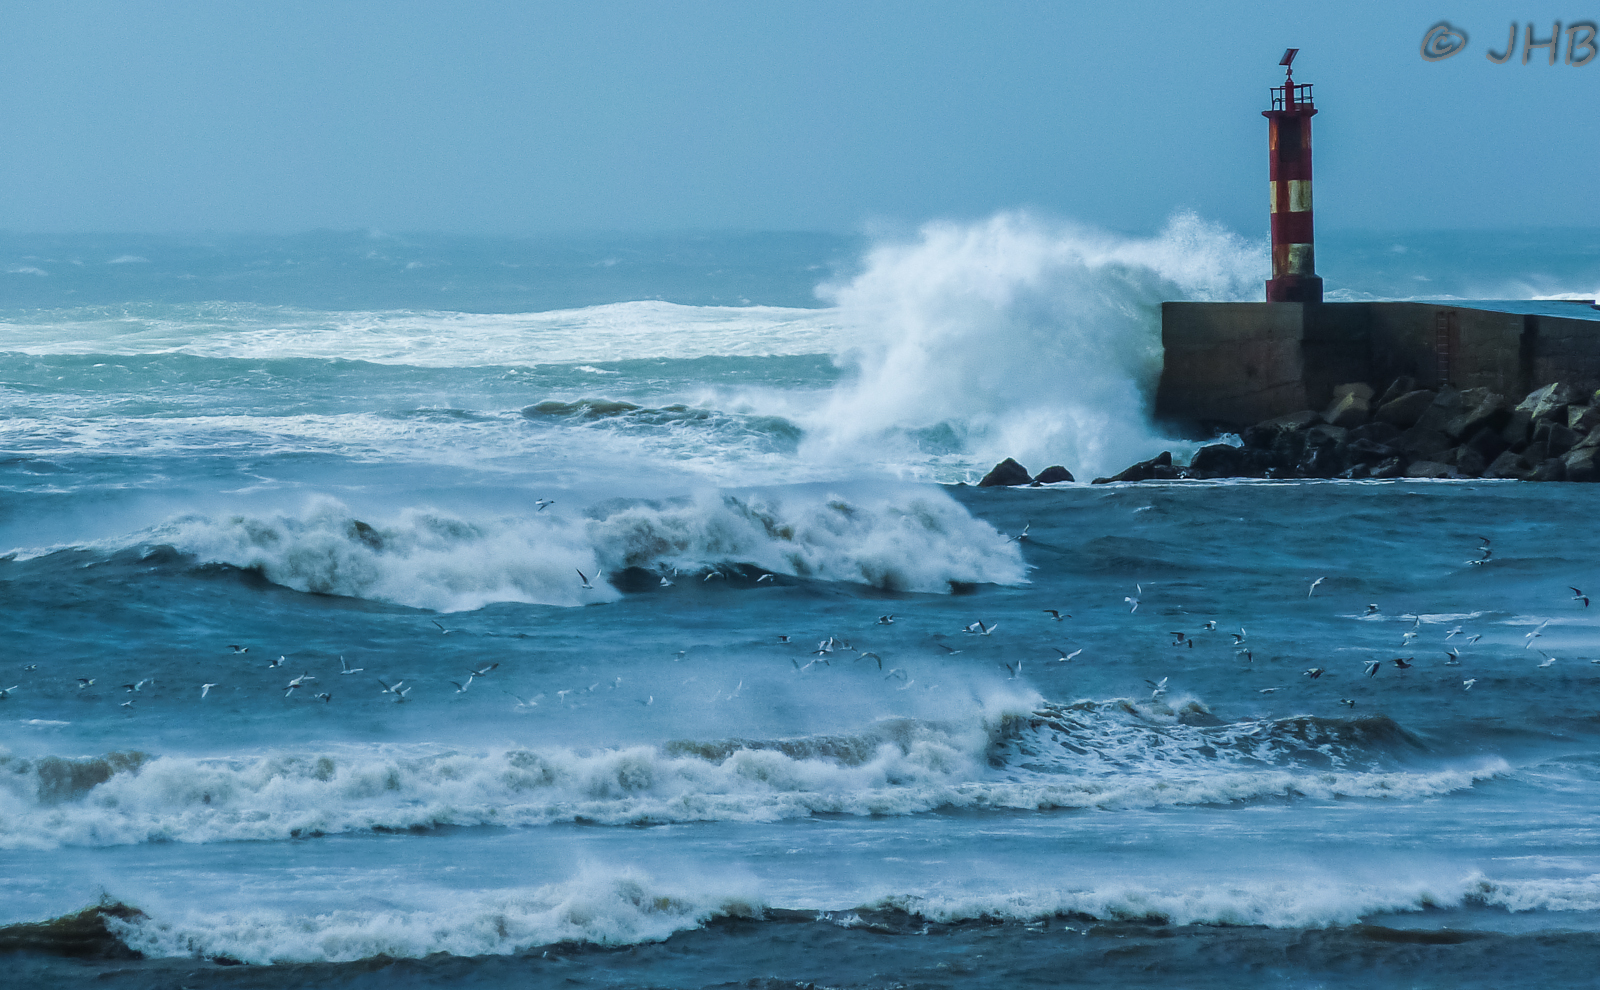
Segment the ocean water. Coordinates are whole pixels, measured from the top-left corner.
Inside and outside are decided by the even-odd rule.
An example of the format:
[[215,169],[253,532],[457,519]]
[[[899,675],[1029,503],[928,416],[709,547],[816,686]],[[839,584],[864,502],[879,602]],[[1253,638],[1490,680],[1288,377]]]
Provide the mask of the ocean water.
[[[1490,482],[1231,482],[981,489],[971,485],[1003,455],[1089,477],[1192,442],[1163,437],[1144,415],[1160,365],[1158,303],[1169,298],[1259,299],[1263,246],[1186,216],[1143,238],[1006,215],[875,242],[805,235],[518,243],[334,234],[279,239],[3,238],[0,316],[0,951],[19,985],[135,987],[578,986],[608,987],[1423,986],[1585,985],[1600,941],[1600,616],[1572,591],[1597,592],[1591,487]],[[1343,241],[1349,298],[1437,295],[1538,299],[1582,295],[1600,284],[1596,240],[1523,234],[1366,236]]]

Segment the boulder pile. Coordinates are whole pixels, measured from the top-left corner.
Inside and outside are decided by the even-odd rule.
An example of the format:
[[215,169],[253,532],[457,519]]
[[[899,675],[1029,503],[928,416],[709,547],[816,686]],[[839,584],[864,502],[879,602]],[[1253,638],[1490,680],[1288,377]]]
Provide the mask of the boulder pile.
[[[1241,432],[1242,446],[1218,443],[1202,447],[1187,466],[1175,466],[1169,452],[1133,465],[1109,478],[1096,478],[1094,483],[1192,478],[1503,478],[1540,481],[1600,482],[1600,392],[1586,393],[1563,383],[1548,384],[1517,400],[1484,389],[1418,388],[1415,380],[1401,377],[1379,393],[1364,382],[1337,386],[1331,404],[1323,411],[1306,410],[1256,424]],[[982,481],[982,485],[1030,484],[1026,470],[1008,458]]]

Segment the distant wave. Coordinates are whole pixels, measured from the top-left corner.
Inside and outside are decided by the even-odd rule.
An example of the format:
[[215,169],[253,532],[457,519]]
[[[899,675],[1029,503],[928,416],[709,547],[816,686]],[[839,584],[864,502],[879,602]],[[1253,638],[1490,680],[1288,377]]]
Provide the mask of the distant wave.
[[319,358],[436,368],[590,363],[650,358],[682,359],[704,356],[762,356],[830,353],[838,347],[839,324],[833,311],[762,306],[691,306],[655,301],[637,301],[534,313],[488,314],[422,310],[324,311],[220,302],[186,306],[147,304],[46,311],[4,321],[5,350],[40,355],[85,354],[126,355],[177,353],[200,357],[256,359]]
[[946,809],[1144,808],[1292,798],[1404,799],[1446,794],[1508,771],[1498,759],[1454,767],[1408,769],[1394,759],[1413,742],[1389,719],[1286,719],[1205,726],[1189,724],[1199,707],[1140,706],[1125,700],[1030,709],[1014,698],[995,696],[958,721],[886,720],[856,734],[770,740],[720,739],[580,750],[555,747],[472,752],[364,748],[213,758],[119,754],[84,760],[0,758],[0,848],[119,845],[149,842],[276,841],[319,834],[481,825],[531,826],[574,821],[618,825],[703,821],[770,821],[816,814],[903,815]]

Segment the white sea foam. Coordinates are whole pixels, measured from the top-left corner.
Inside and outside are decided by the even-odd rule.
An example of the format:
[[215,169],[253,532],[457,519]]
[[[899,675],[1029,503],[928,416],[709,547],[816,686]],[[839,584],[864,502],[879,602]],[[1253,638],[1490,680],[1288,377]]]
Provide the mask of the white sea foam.
[[375,957],[418,958],[438,953],[462,956],[509,954],[559,942],[579,942],[615,946],[665,940],[676,932],[700,926],[715,917],[757,917],[764,907],[750,891],[697,889],[683,882],[668,887],[640,873],[590,867],[568,881],[527,889],[452,895],[425,909],[341,910],[306,917],[279,910],[195,913],[175,919],[107,920],[108,926],[133,949],[152,957],[224,956],[248,963],[341,962]]
[[[819,814],[904,815],[944,809],[1144,808],[1290,798],[1418,799],[1460,790],[1508,770],[1502,761],[1416,771],[1384,766],[1387,733],[1294,719],[1203,728],[1181,724],[1171,712],[1140,712],[1125,702],[1030,711],[1012,696],[996,695],[954,722],[887,719],[856,735],[761,741],[700,741],[581,750],[531,747],[477,752],[374,746],[208,759],[117,754],[91,767],[8,759],[0,776],[0,848],[119,845],[148,842],[273,841],[314,834],[480,825],[532,826],[580,820],[613,825],[705,821],[761,822]],[[85,781],[101,781],[74,793],[69,787]]]
[[823,290],[839,305],[839,319],[853,330],[845,360],[858,373],[811,423],[813,456],[881,460],[890,439],[909,463],[930,438],[916,431],[948,430],[955,444],[981,462],[1012,455],[1032,467],[1062,462],[1077,474],[1107,473],[1173,445],[1153,432],[1147,414],[1161,366],[1159,303],[1167,299],[1259,299],[1265,249],[1186,214],[1178,216],[1154,239],[1127,239],[1007,213],[977,224],[931,223],[911,243],[879,245],[869,254],[865,271],[852,282]]
[[[660,941],[718,918],[758,918],[774,907],[795,909],[750,880],[660,880],[637,871],[587,865],[567,880],[535,887],[406,897],[422,903],[299,914],[284,909],[161,911],[129,920],[107,917],[108,928],[132,948],[150,957],[225,957],[249,963],[344,962],[376,957],[419,958],[439,953],[460,956],[506,955],[564,942],[620,946]],[[1135,921],[1187,925],[1244,925],[1274,928],[1320,928],[1355,924],[1371,916],[1475,905],[1519,911],[1592,911],[1600,909],[1600,875],[1555,879],[1492,879],[1476,872],[1464,877],[1402,877],[1365,883],[1328,875],[1315,881],[1255,878],[1190,886],[1131,881],[1076,888],[1068,884],[986,892],[887,894],[855,907],[818,908],[817,922],[857,928],[876,912],[899,911],[936,923],[988,920],[1028,922],[1057,917],[1086,917],[1102,922]]]
[[319,358],[429,367],[570,364],[653,358],[690,358],[708,355],[753,356],[830,353],[837,347],[840,329],[832,311],[758,306],[732,307],[689,306],[655,301],[636,301],[537,313],[505,314],[417,311],[332,312],[239,304],[207,304],[176,313],[156,306],[50,312],[39,323],[14,319],[3,324],[9,350],[32,354],[186,354],[200,357],[250,359]]
[[[924,489],[875,497],[846,497],[795,494],[745,495],[706,492],[666,502],[613,502],[592,510],[587,517],[537,512],[521,517],[474,520],[423,508],[410,508],[389,519],[358,520],[339,502],[319,496],[297,515],[215,517],[196,514],[177,518],[115,545],[169,545],[202,561],[255,569],[275,583],[302,591],[364,598],[442,611],[472,610],[495,601],[577,606],[616,599],[620,595],[601,578],[625,568],[697,571],[728,564],[748,564],[782,574],[819,580],[860,583],[890,590],[948,593],[953,583],[1025,583],[1021,551],[939,489]],[[594,576],[594,590],[581,589],[577,571]]]

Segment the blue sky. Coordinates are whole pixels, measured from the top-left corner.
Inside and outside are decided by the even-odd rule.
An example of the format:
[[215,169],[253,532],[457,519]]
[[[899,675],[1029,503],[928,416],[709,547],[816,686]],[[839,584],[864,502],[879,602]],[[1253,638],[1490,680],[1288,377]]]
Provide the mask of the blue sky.
[[[1232,4],[1012,2],[611,3],[176,3],[64,0],[11,5],[0,45],[1,228],[17,231],[292,231],[326,228],[532,235],[577,231],[766,230],[870,231],[1021,207],[1122,231],[1148,231],[1182,208],[1255,236],[1265,232],[1265,104],[1284,47],[1301,47],[1297,78],[1316,84],[1316,204],[1320,229],[1578,226],[1600,223],[1594,180],[1600,155],[1600,59],[1583,67],[1489,63],[1511,22],[1600,20],[1600,0],[1557,9],[1540,0],[1505,3]],[[1418,50],[1427,27],[1444,18],[1468,32],[1467,50],[1443,62],[1425,63]]]

